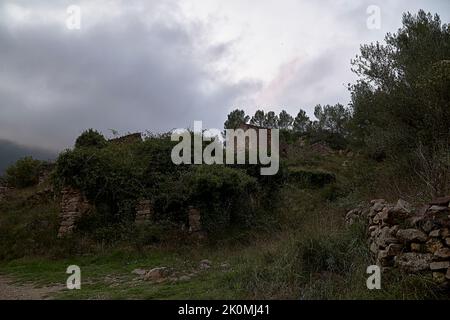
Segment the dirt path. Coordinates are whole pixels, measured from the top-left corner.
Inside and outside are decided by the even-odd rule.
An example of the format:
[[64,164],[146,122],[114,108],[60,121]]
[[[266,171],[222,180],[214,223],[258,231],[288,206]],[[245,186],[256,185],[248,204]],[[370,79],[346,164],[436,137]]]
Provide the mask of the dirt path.
[[51,295],[63,289],[63,288],[59,286],[51,287],[47,287],[37,288],[32,285],[28,284],[15,284],[11,278],[1,275],[0,276],[0,300],[34,300],[51,299]]

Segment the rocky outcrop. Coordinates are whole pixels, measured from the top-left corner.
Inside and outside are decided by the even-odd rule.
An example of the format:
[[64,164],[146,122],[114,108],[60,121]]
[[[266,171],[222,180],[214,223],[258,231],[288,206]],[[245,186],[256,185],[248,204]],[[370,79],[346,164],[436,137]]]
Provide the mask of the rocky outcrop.
[[89,203],[86,198],[81,192],[70,187],[67,187],[62,190],[62,193],[60,219],[61,220],[58,235],[59,238],[65,237],[73,233],[77,221],[82,217],[90,212],[92,207]]
[[368,243],[372,254],[376,262],[383,270],[397,268],[409,273],[427,272],[431,274],[434,280],[450,289],[450,207],[450,197],[436,199],[418,210],[405,201],[400,199],[395,205],[387,203],[384,199],[373,200],[368,208],[357,208],[348,212],[345,218],[347,224],[352,224],[358,221],[365,221],[368,225]]

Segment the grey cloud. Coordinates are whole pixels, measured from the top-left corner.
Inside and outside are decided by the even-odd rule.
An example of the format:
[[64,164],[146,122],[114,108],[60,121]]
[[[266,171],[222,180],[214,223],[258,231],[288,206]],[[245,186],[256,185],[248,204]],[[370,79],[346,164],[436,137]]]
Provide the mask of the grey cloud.
[[[75,137],[84,129],[91,127],[98,128],[105,133],[111,128],[124,132],[142,130],[162,131],[189,126],[195,120],[203,120],[208,126],[221,126],[224,118],[235,99],[253,90],[259,84],[250,82],[232,84],[225,81],[208,67],[208,63],[220,58],[226,48],[222,46],[202,48],[203,27],[195,25],[187,28],[175,20],[169,23],[157,22],[150,25],[135,13],[95,25],[85,32],[69,31],[50,25],[12,28],[0,28],[0,100],[0,136],[7,139],[50,148],[59,148],[69,146]],[[207,90],[212,85],[215,90]]]

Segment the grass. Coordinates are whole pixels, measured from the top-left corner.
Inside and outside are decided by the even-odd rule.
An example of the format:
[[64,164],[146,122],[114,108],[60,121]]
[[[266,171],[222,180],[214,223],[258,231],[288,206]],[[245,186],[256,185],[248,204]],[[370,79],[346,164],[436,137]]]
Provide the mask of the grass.
[[[20,283],[32,283],[38,286],[64,285],[68,276],[65,272],[67,267],[74,264],[80,266],[82,274],[82,290],[63,290],[54,294],[52,298],[63,299],[432,299],[449,298],[438,291],[430,279],[419,275],[405,275],[397,273],[382,275],[382,290],[368,290],[366,286],[366,268],[373,263],[368,251],[364,225],[356,225],[350,228],[344,225],[345,213],[360,203],[370,199],[384,196],[385,190],[373,185],[372,181],[386,185],[372,178],[377,169],[366,164],[362,167],[354,166],[354,159],[339,155],[314,156],[289,159],[289,167],[293,169],[329,172],[336,176],[336,181],[322,188],[303,188],[292,182],[287,183],[280,192],[280,200],[271,217],[263,222],[256,220],[253,228],[244,233],[240,230],[232,230],[220,241],[199,246],[165,243],[146,247],[139,250],[127,244],[111,247],[87,243],[76,248],[69,242],[56,249],[54,234],[58,209],[54,202],[32,206],[26,205],[28,197],[37,189],[20,190],[0,206],[0,227],[3,232],[0,236],[4,240],[0,252],[4,257],[0,262],[0,274],[12,276]],[[183,274],[198,270],[198,263],[206,258],[213,262],[212,268],[199,273],[188,281],[156,284],[139,279],[131,271],[138,268],[170,267]],[[39,228],[30,233],[27,228],[32,221],[48,221],[47,234]],[[49,248],[43,248],[30,240],[31,236],[41,240]],[[231,266],[226,271],[219,266],[225,262]],[[397,195],[390,190],[390,198]]]

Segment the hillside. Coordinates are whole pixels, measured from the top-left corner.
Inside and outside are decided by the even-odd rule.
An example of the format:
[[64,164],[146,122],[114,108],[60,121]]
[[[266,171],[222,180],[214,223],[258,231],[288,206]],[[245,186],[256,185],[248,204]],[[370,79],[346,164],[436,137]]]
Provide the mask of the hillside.
[[31,156],[37,159],[42,160],[53,160],[56,156],[56,152],[54,152],[42,149],[29,147],[20,145],[10,141],[0,139],[0,175],[3,174],[7,167],[11,165],[19,159],[27,156]]

